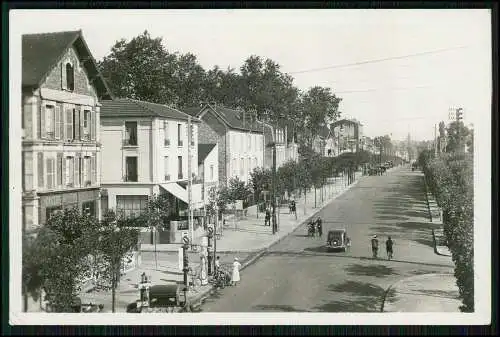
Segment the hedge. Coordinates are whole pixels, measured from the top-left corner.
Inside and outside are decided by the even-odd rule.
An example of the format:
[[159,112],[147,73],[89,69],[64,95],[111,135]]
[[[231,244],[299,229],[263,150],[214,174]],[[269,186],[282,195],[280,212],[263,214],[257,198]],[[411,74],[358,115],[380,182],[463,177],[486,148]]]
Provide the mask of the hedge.
[[461,312],[474,312],[474,270],[473,266],[474,260],[474,224],[473,219],[474,215],[473,196],[473,155],[460,153],[445,153],[436,158],[428,153],[422,153],[419,160],[430,189],[443,211],[443,217],[444,233],[455,264],[455,275],[462,303]]

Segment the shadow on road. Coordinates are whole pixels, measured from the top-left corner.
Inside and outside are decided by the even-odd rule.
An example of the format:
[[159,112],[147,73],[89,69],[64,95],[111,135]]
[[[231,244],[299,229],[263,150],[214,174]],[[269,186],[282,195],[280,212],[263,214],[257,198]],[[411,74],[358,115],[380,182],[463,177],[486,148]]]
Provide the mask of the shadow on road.
[[344,294],[348,294],[348,299],[332,301],[313,308],[320,311],[327,312],[372,312],[379,311],[385,294],[385,289],[381,287],[368,283],[353,281],[347,281],[341,284],[331,285],[328,287],[330,291]]
[[352,264],[345,267],[344,270],[350,275],[364,276],[368,276],[380,278],[386,277],[392,275],[400,275],[392,267],[388,267],[385,265],[368,265]]
[[252,307],[258,311],[272,311],[291,312],[309,312],[311,311],[301,309],[288,305],[255,305],[257,306]]

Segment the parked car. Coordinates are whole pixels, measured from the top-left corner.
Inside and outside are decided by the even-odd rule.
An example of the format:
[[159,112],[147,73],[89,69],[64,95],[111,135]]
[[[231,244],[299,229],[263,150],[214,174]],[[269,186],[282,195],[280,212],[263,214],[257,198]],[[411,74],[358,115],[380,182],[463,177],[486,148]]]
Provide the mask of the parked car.
[[331,251],[332,250],[340,250],[344,252],[349,249],[350,245],[350,240],[347,234],[347,233],[346,229],[336,229],[328,231],[327,238],[327,250]]

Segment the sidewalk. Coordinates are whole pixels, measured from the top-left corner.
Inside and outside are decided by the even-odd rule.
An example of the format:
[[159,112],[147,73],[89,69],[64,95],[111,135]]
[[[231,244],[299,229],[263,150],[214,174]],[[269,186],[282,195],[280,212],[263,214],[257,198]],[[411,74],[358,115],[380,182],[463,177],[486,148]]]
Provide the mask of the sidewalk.
[[430,223],[436,224],[436,228],[432,230],[432,234],[434,242],[434,250],[436,254],[451,257],[451,253],[449,249],[446,245],[446,240],[445,240],[443,224],[442,219],[442,210],[438,206],[436,201],[432,193],[428,189],[426,180],[424,175],[424,182],[427,196],[426,200],[427,200],[429,215]]
[[461,301],[459,298],[459,291],[456,285],[456,280],[453,274],[424,274],[403,279],[392,285],[387,291],[381,311],[384,312],[460,312]]
[[[304,222],[313,216],[329,203],[347,190],[356,185],[362,175],[357,171],[355,182],[348,186],[341,177],[335,179],[335,182],[324,188],[323,203],[321,203],[321,194],[319,190],[316,191],[316,207],[314,207],[314,189],[308,192],[306,198],[307,203],[304,203],[304,195],[296,199],[297,205],[297,220],[294,214],[289,214],[288,208],[281,208],[279,214],[278,233],[273,235],[270,226],[264,226],[264,215],[260,212],[257,219],[256,212],[248,212],[247,216],[236,221],[230,220],[226,222],[222,238],[216,241],[217,254],[221,259],[222,265],[231,265],[234,255],[238,257],[242,266],[241,271],[260,257],[271,246],[284,238]],[[123,275],[116,293],[116,312],[126,312],[127,305],[136,301],[140,295],[136,285],[143,271],[151,278],[153,285],[183,283],[183,273],[179,269],[177,251],[181,244],[158,244],[156,248],[158,262],[156,266],[154,255],[154,245],[141,244],[141,261],[139,267]],[[92,302],[93,303],[104,304],[104,312],[111,312],[111,292],[93,292],[79,294],[84,303]],[[200,303],[208,296],[212,289],[210,285],[191,288],[188,293],[189,302],[195,306]],[[199,252],[189,252],[190,266],[195,269],[200,267]],[[191,280],[189,274],[187,280]]]
[[[304,193],[300,198],[296,197],[297,220],[294,214],[289,214],[289,209],[282,207],[277,209],[278,233],[273,235],[271,226],[264,226],[264,213],[259,213],[258,218],[255,211],[247,213],[247,216],[242,217],[238,220],[232,219],[227,220],[221,238],[216,241],[216,251],[219,253],[248,253],[262,250],[277,242],[295,230],[298,226],[312,217],[320,210],[334,199],[357,183],[361,175],[358,171],[356,175],[356,181],[347,187],[341,177],[335,178],[335,182],[324,187],[323,198],[323,203],[321,203],[321,193],[319,189],[316,192],[316,207],[314,207],[314,188],[307,193],[306,200],[304,204]],[[156,250],[160,251],[177,252],[182,244],[157,244]],[[152,252],[156,248],[151,244],[141,244],[141,252]]]

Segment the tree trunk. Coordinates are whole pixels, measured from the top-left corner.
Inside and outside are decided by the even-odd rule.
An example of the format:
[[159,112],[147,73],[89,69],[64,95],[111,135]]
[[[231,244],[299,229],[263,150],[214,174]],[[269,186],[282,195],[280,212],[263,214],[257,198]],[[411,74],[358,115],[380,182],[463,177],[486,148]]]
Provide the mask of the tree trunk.
[[308,190],[304,189],[304,216],[306,213],[306,205],[307,201],[306,194],[307,196],[307,191]]
[[316,187],[314,187],[314,208],[318,207],[317,206],[317,201],[316,198],[317,200],[316,195]]

